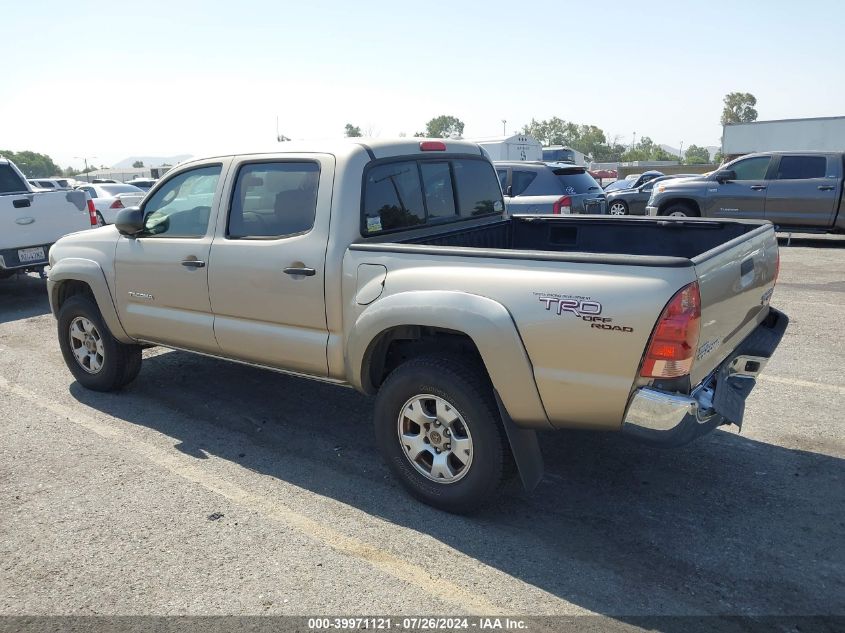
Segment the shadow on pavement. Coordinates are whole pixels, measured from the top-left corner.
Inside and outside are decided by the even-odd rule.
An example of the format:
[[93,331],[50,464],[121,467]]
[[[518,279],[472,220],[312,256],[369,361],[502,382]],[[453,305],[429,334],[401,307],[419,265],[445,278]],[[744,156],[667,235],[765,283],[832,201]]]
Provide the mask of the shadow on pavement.
[[845,236],[839,235],[794,234],[790,238],[789,234],[783,233],[778,233],[777,236],[779,246],[784,247],[801,247],[824,248],[841,248],[845,249]]
[[0,323],[3,323],[49,314],[50,310],[46,287],[46,281],[33,274],[25,275],[18,274],[7,279],[0,280]]
[[[547,475],[530,497],[512,483],[496,506],[470,518],[448,515],[411,500],[388,474],[373,444],[371,401],[353,391],[179,352],[166,352],[145,360],[139,380],[119,394],[94,393],[74,383],[69,390],[78,401],[116,417],[175,438],[177,449],[200,459],[210,454],[355,507],[394,523],[425,533],[487,565],[591,611],[631,622],[644,615],[777,615],[845,613],[845,558],[842,535],[845,528],[845,461],[827,455],[783,448],[719,431],[683,449],[663,451],[632,444],[615,435],[567,432],[545,434],[542,439]],[[688,630],[689,621],[669,619],[659,630]],[[746,424],[777,424],[777,420],[751,420]]]

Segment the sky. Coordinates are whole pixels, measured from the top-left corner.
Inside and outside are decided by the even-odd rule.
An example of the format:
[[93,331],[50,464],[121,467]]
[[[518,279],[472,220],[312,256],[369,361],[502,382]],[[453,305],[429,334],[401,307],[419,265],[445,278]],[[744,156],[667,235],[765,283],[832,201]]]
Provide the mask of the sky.
[[759,120],[845,115],[845,44],[841,32],[839,1],[697,1],[601,2],[399,1],[241,0],[228,2],[183,0],[96,1],[2,0],[0,31],[4,62],[0,69],[0,148],[48,153],[59,165],[81,167],[85,156],[96,165],[110,165],[130,156],[204,155],[224,147],[246,152],[274,145],[277,116],[281,133],[294,139],[339,137],[349,122],[376,136],[389,137],[423,131],[427,120],[444,113],[464,120],[466,138],[497,135],[517,131],[532,119],[558,118],[598,126],[627,145],[635,134],[673,147],[720,144],[722,99],[730,91],[752,92],[758,99]]

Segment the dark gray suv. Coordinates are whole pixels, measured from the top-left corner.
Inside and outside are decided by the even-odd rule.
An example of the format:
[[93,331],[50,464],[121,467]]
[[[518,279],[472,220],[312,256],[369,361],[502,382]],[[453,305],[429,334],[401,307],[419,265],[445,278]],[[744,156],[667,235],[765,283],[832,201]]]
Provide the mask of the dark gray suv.
[[506,206],[509,214],[524,213],[553,214],[606,214],[606,201],[604,192],[594,178],[582,167],[558,163],[509,161],[498,161],[494,163],[505,197]]

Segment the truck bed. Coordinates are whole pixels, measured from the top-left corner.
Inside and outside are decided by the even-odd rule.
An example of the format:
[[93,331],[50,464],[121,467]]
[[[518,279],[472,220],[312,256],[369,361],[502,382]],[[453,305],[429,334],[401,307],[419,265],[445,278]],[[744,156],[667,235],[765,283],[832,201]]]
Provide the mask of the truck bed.
[[[694,260],[715,249],[726,247],[728,243],[768,224],[760,222],[724,222],[698,219],[604,218],[576,216],[517,216],[509,219],[485,225],[400,240],[394,243],[436,246],[463,247],[475,249],[495,249],[580,254],[593,254],[649,257],[648,265],[690,265],[672,259]],[[521,257],[531,257],[524,253],[520,253]],[[624,263],[634,263],[627,258]]]

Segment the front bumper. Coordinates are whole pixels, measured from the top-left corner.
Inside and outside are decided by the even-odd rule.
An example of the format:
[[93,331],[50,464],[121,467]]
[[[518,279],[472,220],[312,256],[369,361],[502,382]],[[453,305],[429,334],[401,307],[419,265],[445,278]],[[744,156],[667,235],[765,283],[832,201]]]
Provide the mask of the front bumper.
[[622,426],[622,432],[639,441],[654,445],[672,447],[684,445],[722,425],[731,424],[742,425],[745,401],[756,383],[756,379],[778,346],[788,324],[788,316],[771,308],[769,315],[708,378],[686,395],[646,387],[638,389],[630,399]]

